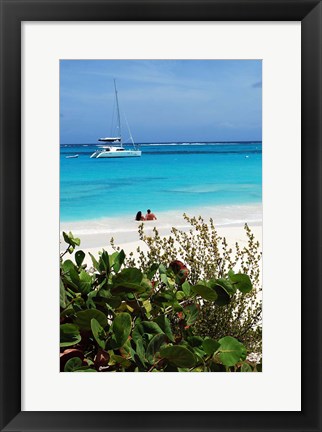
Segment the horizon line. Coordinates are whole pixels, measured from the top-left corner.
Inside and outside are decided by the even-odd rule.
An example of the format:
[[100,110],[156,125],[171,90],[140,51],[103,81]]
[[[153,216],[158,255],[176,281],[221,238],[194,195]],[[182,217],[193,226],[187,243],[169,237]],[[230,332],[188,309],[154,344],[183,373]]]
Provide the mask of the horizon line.
[[[232,140],[226,141],[222,140],[216,141],[210,140],[212,141],[206,141],[201,140],[197,141],[159,141],[151,142],[153,141],[139,142],[134,143],[138,145],[143,144],[164,144],[177,143],[179,144],[188,143],[192,144],[197,143],[229,143],[262,143],[262,140]],[[60,145],[101,145],[98,143],[60,143]],[[133,145],[130,143],[122,143],[125,145]]]

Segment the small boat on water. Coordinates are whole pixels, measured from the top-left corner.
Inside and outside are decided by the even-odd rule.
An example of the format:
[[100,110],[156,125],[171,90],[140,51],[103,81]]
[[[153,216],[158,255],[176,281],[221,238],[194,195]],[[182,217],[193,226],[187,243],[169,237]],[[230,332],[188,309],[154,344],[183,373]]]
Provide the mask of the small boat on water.
[[111,137],[99,138],[98,141],[106,143],[109,143],[109,145],[103,145],[98,148],[89,158],[113,158],[136,157],[140,157],[142,153],[135,144],[128,125],[127,125],[131,140],[133,148],[129,149],[123,147],[122,133],[121,130],[121,123],[119,106],[118,95],[115,79],[114,80],[114,85],[115,95],[117,114],[117,136]]
[[75,155],[69,155],[64,158],[66,158],[70,159],[71,158],[77,158],[80,156],[77,154]]

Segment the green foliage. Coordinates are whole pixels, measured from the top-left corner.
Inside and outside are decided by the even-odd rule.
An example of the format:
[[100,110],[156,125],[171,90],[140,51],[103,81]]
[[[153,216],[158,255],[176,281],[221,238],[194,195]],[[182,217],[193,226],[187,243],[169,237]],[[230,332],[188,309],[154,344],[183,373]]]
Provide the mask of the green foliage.
[[162,348],[160,352],[160,356],[176,366],[183,368],[190,368],[195,366],[197,362],[196,356],[194,355],[193,351],[191,351],[187,348],[183,346],[179,345],[173,346],[167,346]]
[[68,245],[67,251],[70,253],[71,253],[74,251],[75,247],[80,245],[80,239],[78,238],[74,238],[73,234],[70,231],[69,234],[63,232],[63,236],[64,240]]
[[107,320],[106,315],[102,312],[96,309],[85,309],[87,310],[82,310],[75,313],[75,317],[74,322],[79,328],[81,330],[91,330],[91,323],[92,319],[94,319],[104,328],[107,324]]
[[[147,272],[155,262],[160,263],[166,268],[173,261],[178,262],[178,256],[190,271],[180,289],[188,298],[192,289],[206,300],[200,304],[200,311],[194,325],[194,331],[203,336],[208,336],[218,340],[228,334],[240,340],[246,347],[248,352],[255,353],[260,357],[262,348],[262,309],[260,271],[261,252],[259,244],[246,223],[244,227],[247,241],[247,245],[241,248],[237,242],[233,247],[228,246],[226,239],[218,235],[212,219],[207,223],[200,217],[190,217],[184,215],[185,220],[192,227],[186,231],[172,228],[171,235],[166,237],[161,237],[157,229],[153,228],[152,235],[146,235],[144,231],[144,224],[139,225],[139,237],[147,246],[149,250],[143,251],[139,246],[137,250],[138,258],[134,258],[133,254],[125,261],[125,265],[140,268],[142,272]],[[118,251],[112,238],[111,244]],[[218,299],[212,300],[216,294]]]
[[105,332],[103,328],[95,318],[92,318],[91,321],[91,329],[96,342],[97,342],[98,346],[104,349],[105,347],[106,341],[105,343],[106,336]]
[[79,330],[78,326],[71,324],[65,323],[67,324],[64,324],[60,325],[60,346],[62,347],[66,347],[75,345],[79,342],[81,341],[80,331]]
[[202,345],[202,347],[207,354],[209,355],[213,355],[219,348],[220,347],[220,343],[211,338],[207,337],[203,340]]
[[122,312],[120,313],[115,315],[112,326],[111,331],[113,332],[112,343],[112,347],[115,348],[119,348],[123,346],[129,337],[130,336],[132,324],[131,317],[128,313],[124,313]]
[[[205,320],[205,311],[213,311],[222,316],[228,313],[231,304],[237,305],[246,296],[251,296],[253,292],[251,277],[242,271],[238,271],[230,260],[227,269],[221,261],[220,270],[210,270],[209,264],[205,261],[203,267],[199,261],[194,268],[183,264],[182,257],[170,240],[170,245],[166,256],[157,252],[152,243],[147,256],[141,254],[137,264],[131,256],[127,260],[122,250],[109,255],[104,249],[97,258],[91,256],[93,267],[87,271],[84,263],[84,253],[80,251],[75,252],[75,262],[63,259],[65,253],[61,255],[60,286],[61,324],[61,359],[65,359],[60,369],[68,372],[88,372],[93,371],[112,372],[119,371],[160,372],[174,371],[179,372],[198,371],[217,372],[228,371],[245,372],[258,370],[255,364],[246,360],[246,347],[242,340],[231,333],[231,326],[216,322],[221,327],[220,337],[213,335],[211,331],[202,331]],[[68,250],[75,240],[71,233],[67,236]],[[213,247],[217,254],[214,263],[218,261],[219,253],[213,241]],[[183,245],[187,254],[192,253],[187,244]],[[205,251],[205,259],[209,252]]]
[[228,336],[219,340],[219,356],[222,363],[226,366],[234,366],[238,362],[246,359],[246,350],[244,346],[239,341],[232,337]]
[[235,274],[230,270],[228,273],[229,278],[232,285],[232,286],[236,286],[237,290],[238,289],[243,293],[249,293],[252,289],[252,285],[249,276],[246,274]]

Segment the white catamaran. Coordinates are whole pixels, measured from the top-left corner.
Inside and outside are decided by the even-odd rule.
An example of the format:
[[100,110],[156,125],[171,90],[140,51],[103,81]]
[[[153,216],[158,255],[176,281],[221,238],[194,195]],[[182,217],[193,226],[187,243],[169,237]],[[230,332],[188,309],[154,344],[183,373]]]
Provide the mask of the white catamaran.
[[135,157],[140,157],[142,153],[135,144],[128,125],[127,126],[129,131],[130,137],[133,147],[133,149],[127,149],[123,147],[123,144],[121,128],[121,123],[119,106],[118,97],[118,91],[117,93],[115,78],[114,80],[115,98],[116,102],[117,114],[117,130],[118,136],[111,137],[99,138],[98,141],[108,143],[110,143],[110,145],[99,146],[99,149],[94,152],[90,157],[93,158],[112,158]]

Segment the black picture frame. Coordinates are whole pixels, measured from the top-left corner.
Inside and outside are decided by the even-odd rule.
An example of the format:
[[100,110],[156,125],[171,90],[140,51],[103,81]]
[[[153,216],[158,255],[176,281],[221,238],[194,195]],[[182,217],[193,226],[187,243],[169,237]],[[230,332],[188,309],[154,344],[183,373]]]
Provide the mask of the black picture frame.
[[[176,0],[172,1],[136,0],[131,1],[87,0],[0,0],[1,25],[1,79],[0,90],[1,98],[0,193],[1,207],[0,222],[1,226],[0,259],[1,296],[0,379],[1,388],[0,415],[0,431],[141,431],[295,431],[321,431],[321,376],[321,268],[321,189],[322,144],[321,140],[322,18],[322,6],[319,0]],[[252,412],[250,403],[250,412],[143,412],[88,412],[21,412],[21,270],[20,266],[21,258],[21,22],[26,21],[106,21],[128,21],[301,21],[302,79],[301,87],[302,103],[301,111],[302,115],[302,234],[302,372],[302,410],[298,412]],[[287,364],[281,354],[281,367],[287,368]]]

